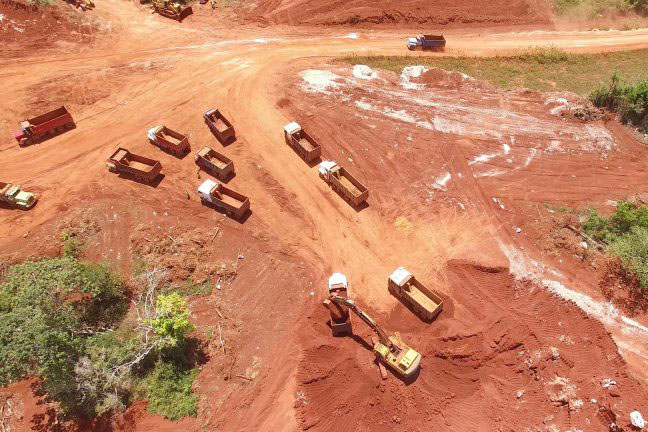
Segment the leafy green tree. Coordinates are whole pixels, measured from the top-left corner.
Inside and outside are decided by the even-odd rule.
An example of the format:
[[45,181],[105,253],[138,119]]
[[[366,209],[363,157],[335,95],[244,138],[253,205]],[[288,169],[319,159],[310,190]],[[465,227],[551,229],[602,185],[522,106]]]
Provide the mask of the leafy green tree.
[[163,347],[176,347],[184,344],[185,340],[186,334],[194,330],[194,326],[189,322],[189,310],[185,299],[175,292],[159,295],[156,301],[156,310],[155,317],[148,322],[155,333],[162,341]]

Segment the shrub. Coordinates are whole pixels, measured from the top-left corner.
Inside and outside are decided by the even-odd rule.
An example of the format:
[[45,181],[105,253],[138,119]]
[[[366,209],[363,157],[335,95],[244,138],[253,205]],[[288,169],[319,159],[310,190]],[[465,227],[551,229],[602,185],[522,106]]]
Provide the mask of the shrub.
[[168,362],[158,360],[153,371],[144,378],[138,385],[138,395],[148,401],[148,411],[175,420],[188,416],[196,416],[198,396],[192,392],[193,381],[198,373],[198,368],[190,369],[186,362],[178,361]]
[[636,275],[637,276],[644,291],[648,292],[648,228],[640,226],[633,226],[629,232],[610,245],[610,250],[613,255],[618,257],[624,269]]
[[623,121],[627,123],[631,123],[644,129],[648,115],[648,80],[643,80],[634,85],[624,84],[619,74],[615,72],[612,76],[608,85],[600,84],[599,87],[590,93],[590,99],[596,106],[606,108],[618,113]]
[[162,346],[167,347],[174,347],[184,345],[186,334],[192,331],[194,327],[189,321],[189,312],[186,301],[176,291],[169,294],[163,294],[157,297],[156,304],[156,314],[154,319],[150,320],[149,324],[157,336],[163,340]]

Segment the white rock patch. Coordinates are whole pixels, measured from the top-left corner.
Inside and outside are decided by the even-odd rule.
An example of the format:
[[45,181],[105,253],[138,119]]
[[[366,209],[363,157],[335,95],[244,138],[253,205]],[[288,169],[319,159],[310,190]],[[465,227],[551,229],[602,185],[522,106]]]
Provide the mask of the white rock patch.
[[408,66],[403,69],[400,77],[401,85],[404,89],[413,90],[417,90],[422,89],[426,86],[423,84],[418,84],[410,82],[411,78],[417,78],[430,69],[424,66]]
[[304,81],[301,86],[303,90],[312,93],[332,94],[329,89],[335,89],[341,86],[342,84],[336,80],[341,80],[341,77],[329,71],[326,71],[309,69],[301,72],[300,75]]
[[353,75],[355,78],[367,80],[372,80],[378,78],[378,73],[368,66],[364,65],[355,65],[353,68]]

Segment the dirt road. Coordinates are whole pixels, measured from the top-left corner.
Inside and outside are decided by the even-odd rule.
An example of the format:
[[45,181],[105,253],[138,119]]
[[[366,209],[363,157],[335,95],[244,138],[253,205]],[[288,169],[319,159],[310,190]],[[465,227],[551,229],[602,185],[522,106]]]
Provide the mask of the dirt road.
[[[103,19],[112,23],[113,31],[86,47],[63,47],[59,50],[16,59],[0,55],[4,93],[1,103],[0,132],[5,138],[0,145],[0,171],[3,177],[41,195],[39,204],[30,212],[4,211],[0,214],[0,249],[9,247],[35,228],[58,217],[61,212],[80,207],[108,195],[132,196],[159,212],[185,213],[209,224],[215,219],[213,210],[201,206],[194,192],[198,185],[192,157],[179,160],[152,147],[146,139],[146,129],[161,123],[188,134],[193,149],[216,144],[200,117],[207,108],[219,107],[237,128],[238,140],[224,149],[236,163],[237,175],[229,185],[250,197],[252,214],[241,227],[249,232],[268,232],[282,241],[286,251],[304,261],[318,275],[344,270],[359,299],[378,313],[390,312],[396,304],[385,288],[386,277],[393,268],[406,264],[416,273],[425,274],[433,280],[449,259],[467,259],[491,267],[509,267],[509,258],[501,250],[500,243],[517,245],[517,241],[502,227],[497,215],[477,197],[474,209],[460,217],[449,215],[433,219],[415,215],[416,232],[404,243],[402,233],[394,224],[395,215],[381,212],[380,200],[390,200],[387,194],[371,195],[368,207],[356,212],[317,177],[316,169],[304,164],[282,140],[282,126],[291,121],[291,101],[286,96],[286,83],[294,81],[298,71],[294,65],[321,64],[321,58],[352,54],[405,54],[404,35],[380,31],[331,33],[318,28],[313,34],[282,28],[273,31],[250,28],[237,31],[235,40],[227,30],[213,30],[200,21],[178,24],[150,14],[130,3],[117,0],[106,0],[96,11]],[[477,34],[459,30],[447,34],[450,55],[461,53],[485,55],[547,44],[574,51],[596,51],[648,47],[648,30],[596,32],[565,32],[533,31],[498,34],[487,31]],[[9,136],[19,120],[34,112],[64,103],[74,114],[78,129],[37,145],[20,149]],[[165,176],[159,186],[151,187],[115,177],[105,168],[105,159],[116,146],[161,159]],[[248,427],[270,430],[297,429],[296,418],[276,416],[279,411],[292,412],[296,360],[286,357],[280,373],[266,387],[279,396],[270,412]],[[346,146],[335,130],[345,128],[343,119],[333,116],[329,130],[320,134],[324,146]],[[470,316],[464,304],[456,303],[455,317]],[[439,276],[435,288],[448,293],[448,280]],[[299,105],[307,105],[309,94],[303,94]],[[361,175],[366,180],[373,174],[368,170]],[[313,115],[306,111],[301,114],[307,119]]]

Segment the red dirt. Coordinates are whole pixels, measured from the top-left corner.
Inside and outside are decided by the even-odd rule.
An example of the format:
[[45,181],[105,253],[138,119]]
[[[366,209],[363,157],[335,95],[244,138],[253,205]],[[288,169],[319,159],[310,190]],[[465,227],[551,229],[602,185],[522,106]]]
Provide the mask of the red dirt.
[[276,24],[305,25],[356,25],[365,26],[380,25],[399,26],[454,27],[532,24],[548,24],[550,20],[550,8],[548,3],[525,0],[503,0],[480,3],[477,7],[473,1],[446,0],[431,2],[422,2],[418,0],[397,1],[393,0],[315,0],[273,0],[261,2],[249,12],[251,19],[257,19],[262,22]]
[[[412,83],[428,85],[420,90],[403,89],[398,76],[381,71],[375,81],[353,80],[350,68],[329,65],[313,56],[334,56],[356,52],[403,54],[404,32],[340,37],[339,31],[272,28],[271,37],[255,28],[239,28],[233,41],[231,25],[211,26],[209,5],[179,25],[130,2],[104,0],[95,14],[114,29],[90,43],[16,58],[16,53],[0,51],[5,93],[0,101],[0,132],[7,137],[23,117],[51,104],[66,103],[79,127],[35,146],[20,148],[9,137],[0,146],[0,172],[41,197],[32,211],[0,209],[0,251],[12,261],[59,252],[61,227],[88,234],[84,258],[109,261],[128,275],[137,258],[171,269],[171,283],[192,277],[214,283],[213,294],[191,299],[192,318],[209,354],[194,387],[201,396],[198,418],[176,423],[148,414],[140,401],[113,419],[112,430],[332,430],[404,429],[513,430],[551,427],[607,430],[611,420],[626,428],[633,408],[646,415],[646,344],[639,330],[625,333],[618,314],[603,325],[537,285],[548,278],[599,299],[598,274],[567,252],[545,257],[529,225],[543,203],[606,206],[607,201],[645,190],[646,150],[614,124],[584,123],[550,113],[560,104],[537,92],[501,92],[459,76],[433,72]],[[192,157],[178,159],[149,146],[146,129],[168,121],[187,133],[194,146],[218,145],[201,118],[205,108],[218,105],[236,127],[238,139],[223,150],[235,161],[237,174],[227,185],[251,198],[252,214],[240,224],[200,204],[195,191],[200,183]],[[408,386],[391,375],[381,383],[370,353],[357,338],[333,339],[325,323],[329,314],[321,305],[327,276],[337,270],[349,276],[352,294],[389,332],[400,331],[405,341],[423,354],[423,367],[417,380]],[[648,45],[648,32],[472,34],[464,30],[447,33],[451,49],[478,54],[556,43],[573,50],[609,50]],[[283,142],[282,126],[295,119],[323,145],[323,157],[339,161],[372,190],[367,207],[356,212]],[[403,264],[447,300],[445,310],[433,324],[423,324],[386,292],[387,274]],[[164,179],[151,187],[107,172],[104,159],[118,146],[162,160]],[[306,92],[300,72],[309,69],[336,72],[339,85],[322,93]],[[477,24],[482,16],[497,17],[494,5],[464,19]],[[355,332],[368,341],[369,331],[354,319]],[[21,397],[26,408],[36,403],[25,388]],[[24,416],[21,428],[30,430],[35,414]],[[606,377],[619,384],[607,391],[599,383]],[[235,279],[230,277],[237,254],[242,255]],[[515,282],[507,269],[534,281]],[[346,20],[326,13],[326,20]]]

